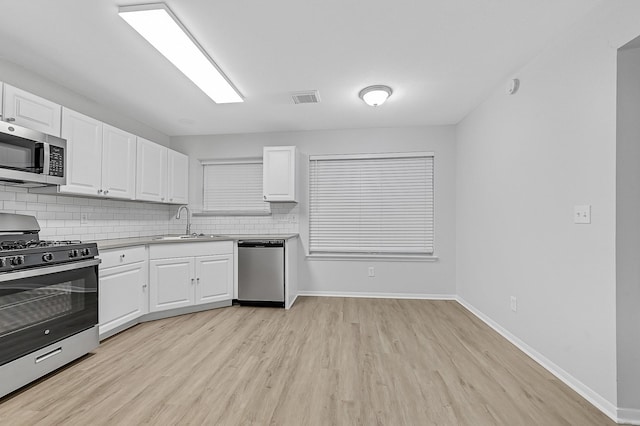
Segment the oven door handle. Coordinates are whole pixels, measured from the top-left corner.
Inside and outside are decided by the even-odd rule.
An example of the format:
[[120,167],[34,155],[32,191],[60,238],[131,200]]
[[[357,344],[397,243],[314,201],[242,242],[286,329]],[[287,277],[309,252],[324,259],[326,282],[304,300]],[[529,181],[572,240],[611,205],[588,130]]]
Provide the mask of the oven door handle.
[[74,270],[97,265],[101,263],[101,259],[97,258],[81,261],[77,261],[55,265],[49,267],[21,270],[0,274],[0,282],[12,281],[18,279],[27,278],[62,272]]

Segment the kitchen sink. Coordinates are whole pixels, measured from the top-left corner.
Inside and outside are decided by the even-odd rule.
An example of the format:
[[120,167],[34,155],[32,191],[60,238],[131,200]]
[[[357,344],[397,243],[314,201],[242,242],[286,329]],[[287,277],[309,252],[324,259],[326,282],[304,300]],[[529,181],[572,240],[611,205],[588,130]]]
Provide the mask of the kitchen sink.
[[190,235],[176,235],[155,237],[154,240],[165,241],[193,240],[202,239],[210,239],[219,238],[223,236],[217,235],[193,234]]

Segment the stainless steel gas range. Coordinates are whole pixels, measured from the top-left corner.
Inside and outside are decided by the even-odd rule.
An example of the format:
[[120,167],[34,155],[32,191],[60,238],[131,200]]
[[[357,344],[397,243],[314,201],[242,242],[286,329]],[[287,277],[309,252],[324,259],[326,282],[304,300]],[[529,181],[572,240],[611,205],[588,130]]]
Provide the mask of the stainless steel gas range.
[[40,228],[34,216],[0,213],[0,397],[9,393],[89,352],[98,346],[98,273],[97,244],[77,241],[44,241],[39,239]]

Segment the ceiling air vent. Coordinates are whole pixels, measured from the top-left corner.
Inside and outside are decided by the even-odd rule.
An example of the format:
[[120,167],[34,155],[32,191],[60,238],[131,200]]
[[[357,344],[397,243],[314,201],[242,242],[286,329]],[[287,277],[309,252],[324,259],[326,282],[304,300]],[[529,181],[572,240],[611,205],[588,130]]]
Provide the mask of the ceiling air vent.
[[300,104],[319,103],[320,101],[319,93],[316,89],[311,91],[309,91],[292,93],[292,98],[295,104]]

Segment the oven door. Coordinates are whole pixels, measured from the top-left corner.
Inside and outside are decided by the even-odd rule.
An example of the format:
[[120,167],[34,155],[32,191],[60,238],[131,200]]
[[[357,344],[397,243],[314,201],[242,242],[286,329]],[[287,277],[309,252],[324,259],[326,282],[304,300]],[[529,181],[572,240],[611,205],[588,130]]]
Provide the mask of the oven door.
[[98,321],[98,270],[99,258],[82,261],[0,274],[0,366],[25,355],[96,325]]

